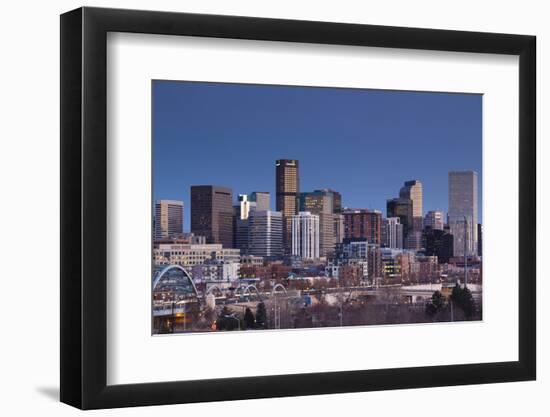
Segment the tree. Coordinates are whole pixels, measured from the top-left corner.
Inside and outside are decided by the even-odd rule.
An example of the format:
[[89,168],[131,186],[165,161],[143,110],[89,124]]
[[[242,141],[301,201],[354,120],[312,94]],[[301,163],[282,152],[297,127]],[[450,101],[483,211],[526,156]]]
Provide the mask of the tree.
[[467,287],[461,288],[457,283],[453,289],[450,297],[452,302],[460,308],[462,309],[467,320],[475,314],[475,305],[471,291]]
[[445,307],[445,299],[444,297],[440,291],[436,291],[432,294],[431,301],[426,304],[426,314],[433,317],[434,316]]
[[240,322],[238,318],[233,315],[227,306],[224,306],[221,311],[216,321],[216,326],[217,330],[225,330],[229,331],[238,329],[240,326]]
[[257,327],[262,329],[266,329],[268,328],[267,317],[267,313],[265,305],[263,302],[259,302],[257,306],[256,313],[256,323]]
[[244,322],[246,330],[247,329],[253,329],[255,326],[255,318],[253,313],[250,308],[247,307],[245,311],[244,318]]

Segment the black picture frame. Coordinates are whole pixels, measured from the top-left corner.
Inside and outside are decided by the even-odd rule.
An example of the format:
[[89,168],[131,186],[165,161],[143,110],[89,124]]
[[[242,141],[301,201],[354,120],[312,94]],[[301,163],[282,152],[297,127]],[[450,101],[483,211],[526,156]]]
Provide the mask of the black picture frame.
[[[536,131],[536,38],[532,36],[287,20],[164,12],[93,8],[85,7],[63,14],[61,18],[61,330],[61,401],[79,408],[88,409],[292,396],[532,380],[536,378]],[[519,56],[519,322],[519,361],[507,362],[264,376],[107,386],[107,288],[106,281],[107,251],[107,172],[106,49],[108,32],[121,32],[329,44],[515,55]]]

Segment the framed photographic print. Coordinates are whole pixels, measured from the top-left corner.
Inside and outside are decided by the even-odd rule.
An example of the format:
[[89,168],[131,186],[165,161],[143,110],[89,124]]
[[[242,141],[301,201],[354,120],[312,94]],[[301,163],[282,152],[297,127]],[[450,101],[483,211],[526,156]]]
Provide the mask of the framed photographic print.
[[531,380],[536,376],[535,253],[535,38],[531,36],[146,11],[82,8],[61,15],[61,401],[85,409]]

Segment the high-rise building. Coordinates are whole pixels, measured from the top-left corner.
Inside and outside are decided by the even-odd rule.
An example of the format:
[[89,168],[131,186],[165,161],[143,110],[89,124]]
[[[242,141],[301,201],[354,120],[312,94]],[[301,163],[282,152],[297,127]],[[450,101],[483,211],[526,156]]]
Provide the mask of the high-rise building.
[[448,230],[434,229],[427,226],[423,233],[423,245],[425,249],[425,254],[429,256],[437,256],[439,263],[448,263],[450,258],[453,256],[453,235],[450,234]]
[[281,212],[283,216],[283,244],[285,253],[289,254],[291,250],[292,232],[291,228],[292,216],[298,214],[299,210],[298,205],[299,183],[299,161],[291,159],[281,159],[276,161],[276,210]]
[[203,185],[199,186],[191,186],[191,231],[196,234],[206,236],[206,243],[221,243],[224,247],[229,248],[233,246],[233,220],[232,191],[230,188],[208,185]]
[[335,221],[338,221],[341,215],[335,212],[335,203],[341,204],[341,195],[333,190],[325,189],[309,192],[304,192],[299,194],[299,211],[312,213],[319,216],[320,238],[320,256],[327,256],[334,252],[336,242],[341,239],[339,235],[341,231]]
[[347,209],[343,211],[344,221],[344,238],[366,238],[369,243],[380,244],[381,242],[381,225],[382,215],[380,211],[367,209]]
[[339,214],[341,214],[343,209],[342,204],[342,197],[340,193],[336,191],[332,190],[327,190],[333,193],[333,209],[334,213]]
[[399,193],[399,198],[404,199],[408,199],[412,201],[412,230],[420,232],[423,227],[423,194],[422,183],[418,180],[413,180],[405,182]]
[[182,234],[183,232],[183,212],[184,206],[182,201],[170,200],[158,200],[155,204],[155,240],[158,240],[166,238],[172,238]]
[[252,211],[256,210],[257,206],[257,202],[252,202],[246,194],[240,194],[238,197],[238,204],[234,206],[233,225],[233,238],[234,240],[233,247],[241,250],[241,254],[248,254],[248,219]]
[[280,259],[283,255],[283,218],[281,212],[253,210],[250,214],[248,220],[248,254],[256,256],[260,256],[269,259]]
[[390,217],[382,220],[381,235],[381,243],[384,247],[396,249],[403,249],[403,226],[400,222],[399,217]]
[[444,213],[441,211],[428,211],[424,218],[424,227],[426,228],[428,227],[435,230],[443,230],[445,221],[444,220]]
[[245,220],[248,219],[248,218],[250,211],[255,210],[257,207],[257,203],[253,201],[249,200],[248,196],[245,194],[240,194],[238,197],[238,207],[237,205],[239,219]]
[[403,198],[395,198],[387,200],[387,218],[398,217],[403,227],[403,234],[404,238],[412,231],[413,219],[413,215],[412,200]]
[[291,244],[292,255],[305,259],[315,259],[319,258],[320,235],[319,228],[319,216],[308,212],[298,212],[300,214],[292,216],[291,220],[292,232],[292,246]]
[[462,256],[473,256],[477,255],[478,236],[478,176],[476,171],[451,171],[449,174],[449,201],[448,222],[453,239],[454,245],[453,253],[455,257]]
[[344,216],[340,213],[335,213],[333,216],[334,231],[335,239],[335,244],[338,244],[342,242],[344,238],[345,233],[344,220]]
[[270,204],[270,194],[269,192],[259,191],[253,191],[248,197],[248,199],[256,204],[256,209],[260,211],[267,211],[271,210]]

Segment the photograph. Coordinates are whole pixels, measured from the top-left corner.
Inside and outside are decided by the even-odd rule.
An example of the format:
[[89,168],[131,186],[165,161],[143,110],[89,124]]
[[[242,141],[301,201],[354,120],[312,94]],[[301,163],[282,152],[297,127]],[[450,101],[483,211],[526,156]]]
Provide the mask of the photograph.
[[482,112],[483,94],[187,81],[177,80],[152,80],[152,287],[152,334],[330,328],[355,326],[482,321]]

